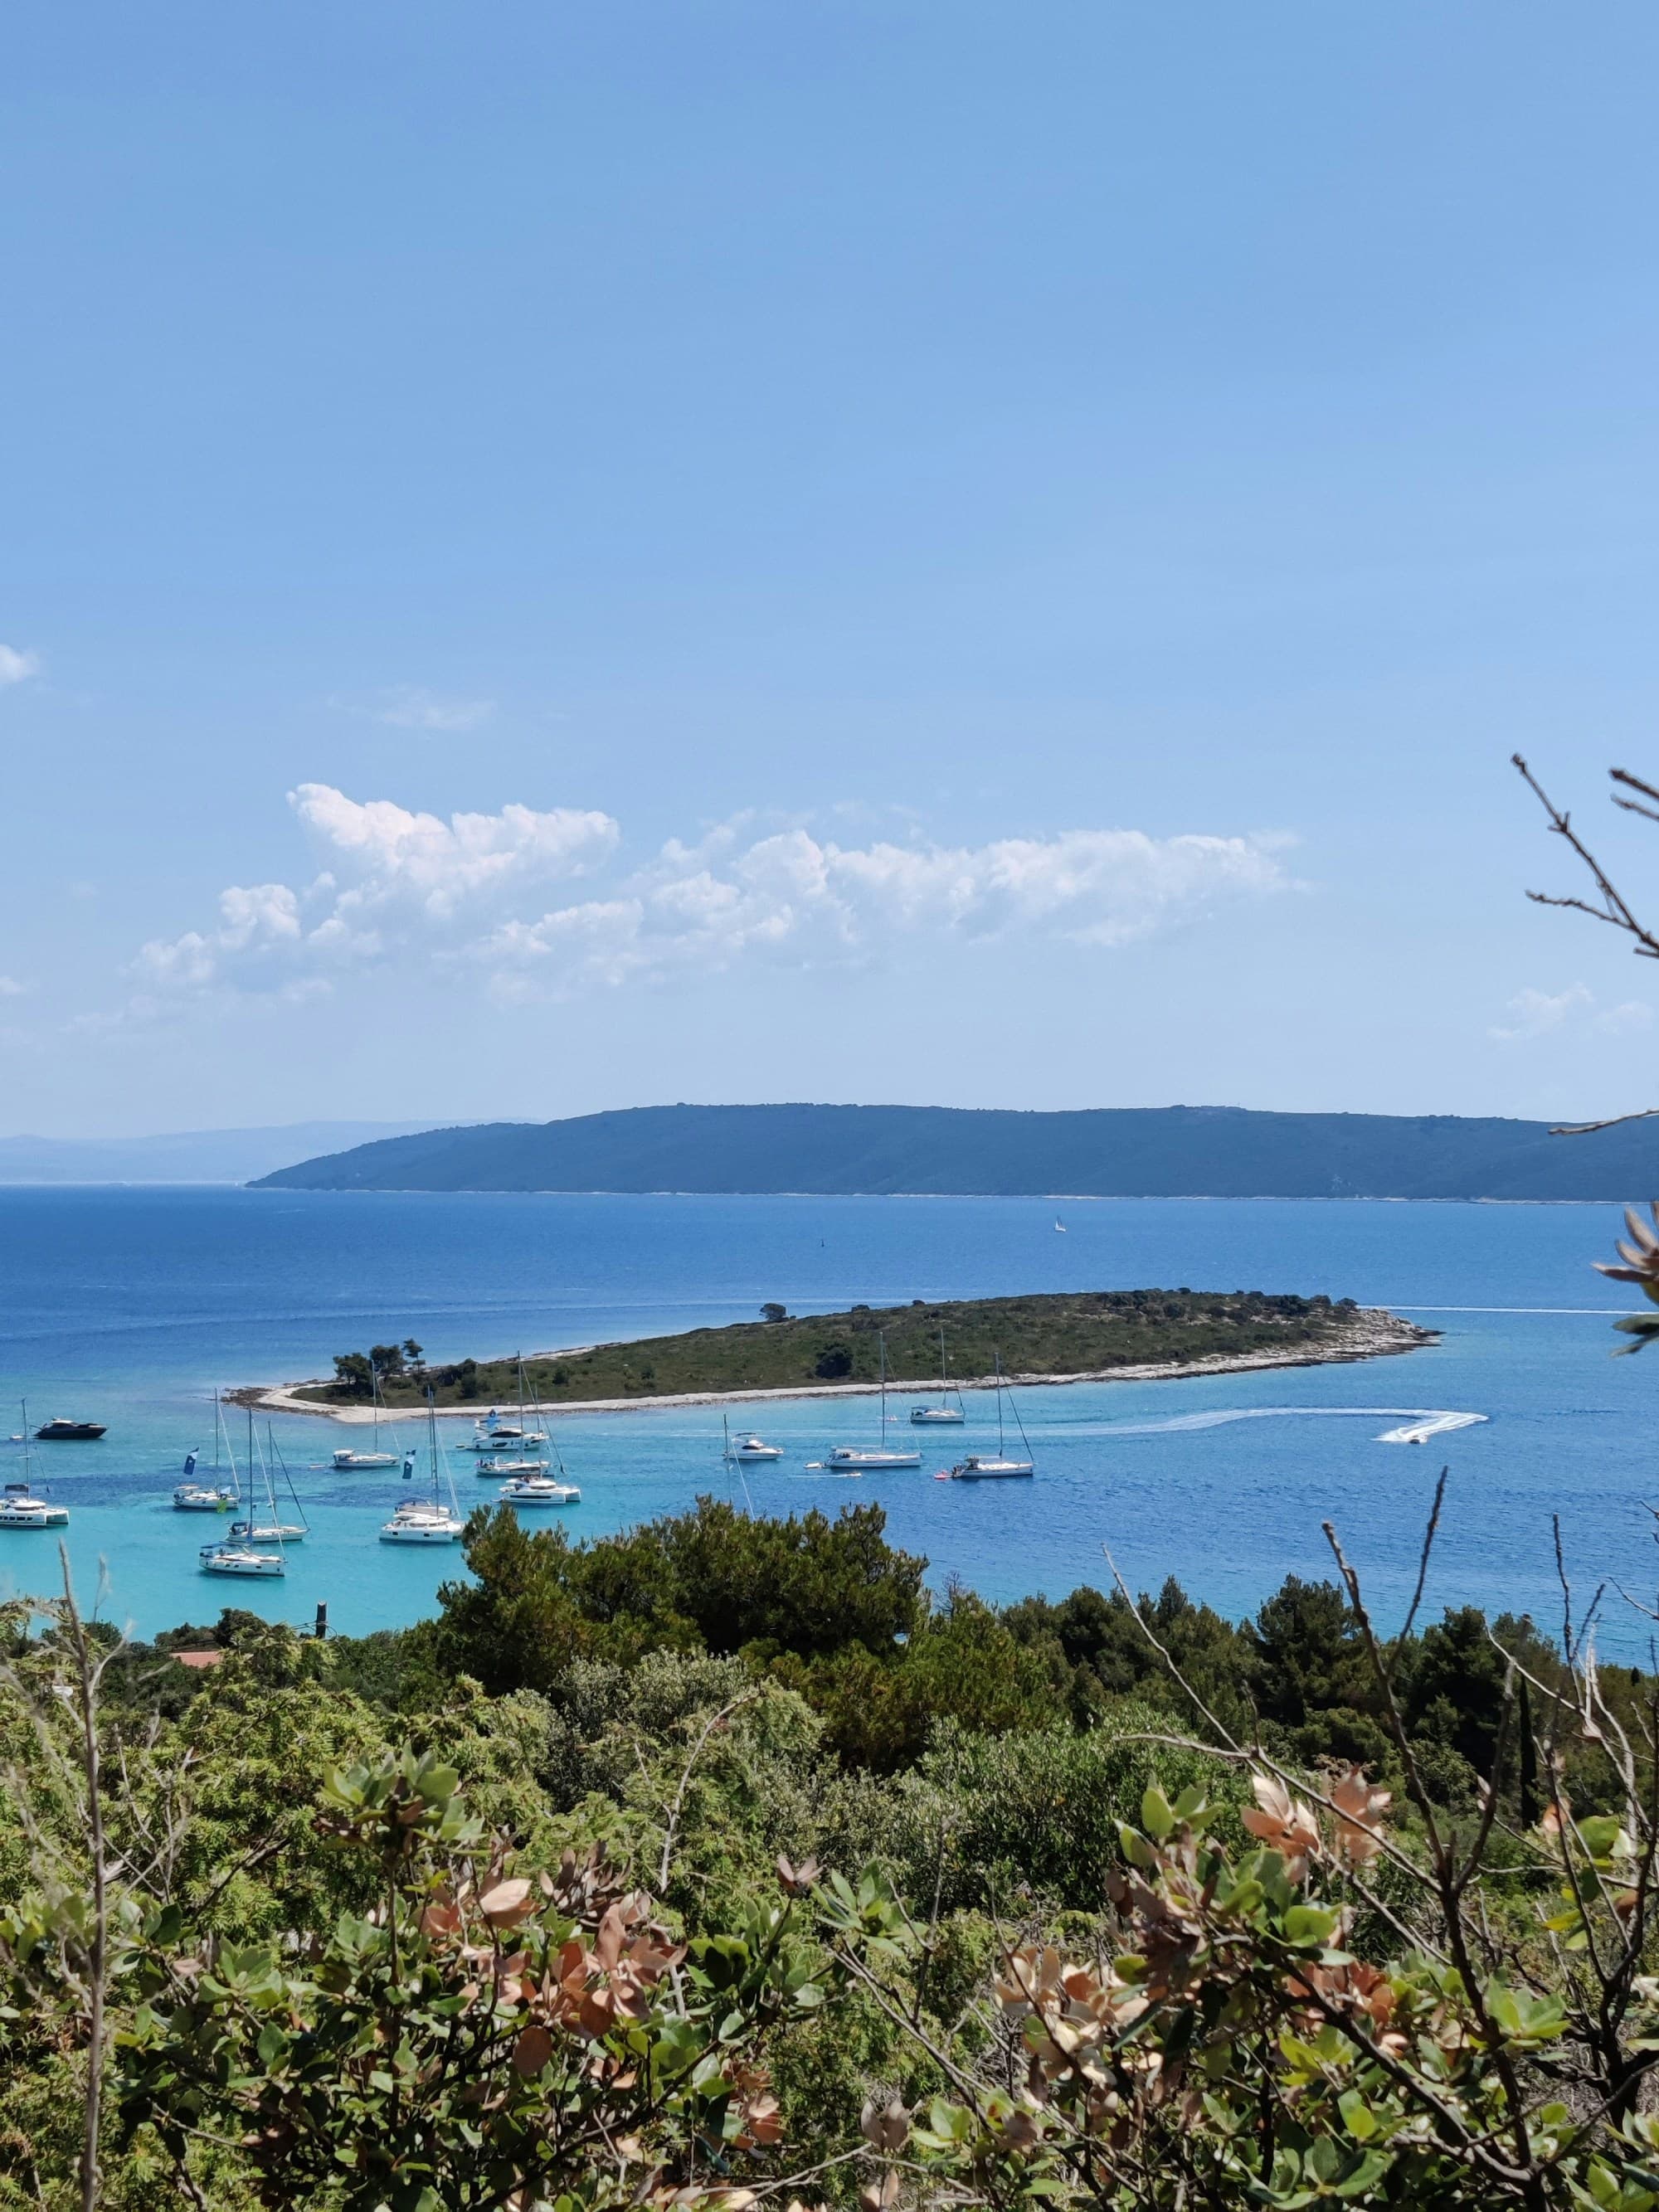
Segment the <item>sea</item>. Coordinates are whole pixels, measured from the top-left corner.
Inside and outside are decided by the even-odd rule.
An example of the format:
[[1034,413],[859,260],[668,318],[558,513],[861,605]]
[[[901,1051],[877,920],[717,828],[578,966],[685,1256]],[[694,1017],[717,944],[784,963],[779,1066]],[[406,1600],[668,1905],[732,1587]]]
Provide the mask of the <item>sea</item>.
[[[56,1413],[106,1423],[100,1443],[33,1447],[33,1480],[71,1510],[66,1547],[80,1601],[140,1637],[237,1605],[307,1627],[322,1604],[337,1633],[403,1626],[436,1609],[440,1584],[465,1572],[460,1552],[382,1546],[378,1529],[405,1489],[398,1473],[335,1474],[328,1453],[363,1433],[310,1417],[259,1419],[258,1451],[288,1471],[311,1528],[279,1582],[204,1577],[197,1552],[223,1524],[171,1509],[185,1453],[215,1464],[216,1389],[328,1373],[333,1353],[413,1336],[433,1361],[564,1347],[755,1318],[767,1299],[799,1313],[1004,1294],[1139,1286],[1326,1293],[1389,1307],[1441,1333],[1430,1348],[1358,1363],[1166,1380],[1023,1389],[1013,1399],[1037,1472],[1030,1483],[963,1485],[933,1479],[956,1451],[995,1442],[994,1397],[969,1392],[966,1429],[921,1437],[922,1468],[849,1479],[813,1466],[834,1443],[876,1441],[874,1399],[804,1400],[734,1408],[785,1450],[775,1466],[738,1469],[723,1460],[719,1408],[657,1407],[556,1417],[551,1431],[580,1504],[537,1516],[579,1538],[603,1535],[714,1495],[767,1515],[879,1502],[890,1541],[926,1557],[934,1592],[963,1584],[995,1601],[1110,1584],[1111,1560],[1133,1589],[1155,1592],[1167,1577],[1232,1618],[1249,1613],[1291,1574],[1327,1578],[1334,1565],[1322,1523],[1333,1523],[1385,1626],[1408,1602],[1437,1474],[1450,1470],[1425,1604],[1528,1614],[1554,1632],[1563,1615],[1554,1535],[1580,1612],[1602,1590],[1597,1634],[1605,1656],[1646,1664],[1659,1596],[1659,1352],[1615,1358],[1622,1292],[1592,1271],[1621,1226],[1612,1206],[1274,1201],[349,1194],[91,1186],[0,1189],[0,1442],[6,1480],[22,1478],[21,1430]],[[0,1531],[0,1595],[49,1594],[61,1574],[53,1534]],[[440,1425],[462,1507],[489,1497],[453,1421]],[[230,1409],[228,1442],[243,1468],[246,1416]],[[1422,1445],[1385,1439],[1431,1425]]]

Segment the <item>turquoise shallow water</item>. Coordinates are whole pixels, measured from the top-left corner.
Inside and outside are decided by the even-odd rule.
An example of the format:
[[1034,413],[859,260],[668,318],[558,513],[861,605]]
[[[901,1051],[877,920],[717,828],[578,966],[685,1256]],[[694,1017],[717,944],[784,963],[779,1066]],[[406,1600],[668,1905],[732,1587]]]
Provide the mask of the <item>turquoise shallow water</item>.
[[[376,1532],[402,1486],[379,1474],[337,1476],[318,1464],[347,1431],[298,1417],[275,1424],[314,1526],[281,1583],[226,1583],[196,1572],[196,1548],[222,1524],[172,1511],[168,1494],[186,1449],[211,1444],[213,1386],[324,1371],[334,1351],[413,1334],[433,1358],[564,1345],[746,1317],[773,1297],[801,1311],[1012,1291],[1146,1285],[1328,1292],[1390,1305],[1445,1332],[1432,1350],[1368,1363],[1178,1382],[1027,1390],[1020,1403],[1040,1472],[1029,1486],[945,1485],[929,1479],[957,1442],[983,1440],[992,1401],[970,1396],[967,1432],[923,1441],[923,1469],[852,1481],[804,1470],[830,1443],[871,1438],[872,1401],[810,1401],[755,1411],[786,1460],[746,1476],[757,1510],[880,1498],[893,1540],[927,1554],[936,1587],[954,1577],[999,1599],[1103,1578],[1103,1542],[1141,1588],[1170,1575],[1230,1614],[1249,1611],[1288,1573],[1329,1571],[1320,1521],[1334,1518],[1386,1618],[1409,1594],[1429,1492],[1443,1462],[1453,1474],[1431,1596],[1559,1618],[1549,1521],[1560,1510],[1576,1579],[1587,1591],[1608,1576],[1652,1597],[1659,1571],[1652,1535],[1659,1354],[1610,1358],[1618,1294],[1589,1270],[1619,1227],[1613,1207],[1201,1201],[1071,1201],[1061,1206],[1025,1200],[337,1194],[213,1190],[0,1189],[0,1392],[29,1398],[31,1422],[60,1410],[108,1422],[101,1444],[42,1449],[37,1475],[73,1512],[68,1540],[80,1589],[144,1634],[234,1602],[304,1623],[322,1599],[339,1631],[398,1625],[428,1612],[459,1554],[381,1547]],[[571,1532],[601,1533],[730,1488],[716,1412],[648,1408],[562,1419],[556,1434],[584,1501],[563,1517]],[[56,1567],[49,1537],[0,1535],[0,1589],[46,1588]],[[1488,1419],[1415,1449],[1376,1441],[1407,1411],[1479,1412]],[[1634,1656],[1646,1651],[1646,1625],[1612,1603],[1603,1646]],[[461,1499],[493,1493],[453,1455]]]

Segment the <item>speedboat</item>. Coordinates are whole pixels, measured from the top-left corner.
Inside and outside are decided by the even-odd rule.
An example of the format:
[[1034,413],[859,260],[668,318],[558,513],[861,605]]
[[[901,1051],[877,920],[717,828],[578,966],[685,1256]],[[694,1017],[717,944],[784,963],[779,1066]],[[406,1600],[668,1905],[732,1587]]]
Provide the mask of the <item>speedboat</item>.
[[210,1486],[186,1481],[176,1486],[173,1492],[173,1504],[175,1510],[219,1513],[233,1510],[240,1502],[236,1491],[228,1486]]
[[908,1415],[912,1425],[927,1426],[959,1425],[964,1422],[965,1415],[962,1410],[946,1406],[915,1406]]
[[502,1502],[517,1506],[562,1506],[580,1502],[582,1494],[579,1486],[554,1480],[544,1474],[521,1475],[506,1484],[501,1492]]
[[921,1455],[919,1451],[838,1446],[831,1449],[823,1463],[832,1468],[866,1471],[920,1467]]
[[55,1417],[42,1425],[34,1433],[36,1441],[93,1441],[102,1437],[106,1433],[105,1425],[88,1421]]
[[40,1529],[66,1526],[70,1519],[69,1509],[31,1494],[27,1484],[8,1483],[0,1497],[0,1529]]
[[210,1574],[245,1577],[283,1577],[285,1572],[285,1562],[281,1552],[264,1553],[244,1542],[228,1542],[203,1547],[198,1553],[201,1571]]
[[948,1471],[948,1479],[963,1481],[1029,1478],[1034,1476],[1034,1463],[1030,1461],[1006,1458],[989,1454],[969,1454]]
[[751,1432],[739,1437],[732,1446],[732,1457],[738,1461],[750,1463],[777,1462],[783,1456],[783,1448],[765,1442],[755,1433]]
[[533,1458],[511,1459],[492,1458],[480,1459],[474,1471],[480,1479],[538,1476],[546,1473],[549,1464],[548,1461]]
[[390,1521],[381,1526],[380,1539],[382,1542],[416,1545],[454,1543],[463,1534],[465,1525],[459,1517],[438,1504],[410,1499],[399,1504]]
[[381,1470],[400,1465],[400,1455],[395,1453],[374,1450],[365,1452],[342,1447],[332,1453],[331,1464],[334,1469],[340,1471]]

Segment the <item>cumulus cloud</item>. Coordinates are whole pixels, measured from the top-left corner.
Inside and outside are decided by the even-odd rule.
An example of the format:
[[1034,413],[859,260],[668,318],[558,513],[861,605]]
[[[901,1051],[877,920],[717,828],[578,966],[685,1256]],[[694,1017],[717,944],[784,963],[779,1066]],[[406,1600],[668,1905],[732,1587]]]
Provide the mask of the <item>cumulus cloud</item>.
[[28,986],[9,975],[0,974],[0,999],[17,997],[26,994]]
[[723,970],[743,960],[808,967],[864,960],[906,939],[985,940],[1018,933],[1106,950],[1288,888],[1279,839],[1089,829],[967,846],[836,843],[798,827],[759,836],[746,817],[690,843],[671,839],[650,860],[574,899],[563,887],[617,862],[621,825],[603,812],[520,806],[441,817],[383,799],[358,802],[330,785],[306,784],[289,799],[323,865],[309,886],[234,885],[221,895],[216,925],[143,946],[135,972],[147,992],[291,989],[296,981],[412,957],[481,972],[502,996],[559,996],[583,988]]
[[38,654],[0,643],[0,689],[10,687],[40,673],[40,663]]
[[1607,1035],[1632,1034],[1651,1026],[1654,1011],[1647,1003],[1632,1000],[1598,1009],[1595,994],[1581,982],[1553,994],[1528,987],[1507,1001],[1508,1022],[1490,1027],[1488,1036],[1504,1042],[1525,1042],[1550,1034],[1585,1017],[1593,1030]]

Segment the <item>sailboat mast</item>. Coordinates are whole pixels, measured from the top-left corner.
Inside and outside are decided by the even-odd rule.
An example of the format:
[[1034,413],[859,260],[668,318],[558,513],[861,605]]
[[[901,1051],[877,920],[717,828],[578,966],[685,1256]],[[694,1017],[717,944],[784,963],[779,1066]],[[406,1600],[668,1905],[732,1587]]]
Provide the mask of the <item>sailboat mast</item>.
[[884,1445],[886,1420],[886,1376],[884,1337],[884,1331],[878,1331],[878,1347],[880,1368],[880,1403],[881,1441]]
[[941,1407],[945,1407],[948,1403],[948,1373],[946,1361],[944,1328],[941,1322],[939,1332]]
[[1003,1389],[1000,1362],[1000,1350],[994,1349],[994,1359],[999,1424],[999,1439],[998,1455],[1000,1459],[1005,1456],[1004,1447],[1004,1417],[1002,1392]]

